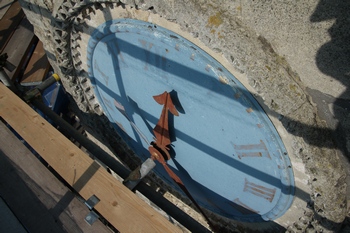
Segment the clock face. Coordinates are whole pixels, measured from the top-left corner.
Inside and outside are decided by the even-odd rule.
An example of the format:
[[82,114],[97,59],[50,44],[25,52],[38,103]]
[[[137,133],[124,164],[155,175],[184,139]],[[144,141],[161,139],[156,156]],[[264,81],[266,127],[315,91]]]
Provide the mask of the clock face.
[[[150,157],[148,150],[149,143],[154,140],[153,129],[157,123],[163,107],[152,98],[166,91],[170,93],[180,116],[169,116],[169,129],[172,143],[170,147],[172,159],[167,162],[169,166],[181,179],[192,195],[201,206],[222,216],[243,221],[264,221],[276,219],[285,213],[292,203],[294,191],[294,179],[290,161],[285,148],[276,130],[263,110],[246,88],[224,67],[213,58],[194,44],[169,30],[153,24],[133,19],[117,19],[102,24],[94,31],[89,41],[87,55],[88,74],[94,87],[95,93],[105,113],[127,144],[144,160]],[[160,177],[181,192],[159,163],[154,170]]]

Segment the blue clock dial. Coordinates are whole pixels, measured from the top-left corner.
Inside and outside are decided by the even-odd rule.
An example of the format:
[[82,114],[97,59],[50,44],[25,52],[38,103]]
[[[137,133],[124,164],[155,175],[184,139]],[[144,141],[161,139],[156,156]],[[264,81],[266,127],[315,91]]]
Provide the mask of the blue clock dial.
[[[168,161],[168,165],[182,180],[192,195],[200,205],[209,210],[223,216],[243,221],[266,221],[276,219],[285,213],[292,203],[294,192],[294,179],[290,161],[285,148],[275,128],[261,107],[245,87],[223,66],[199,47],[182,37],[162,27],[138,20],[128,19],[116,19],[100,25],[91,36],[88,47],[87,63],[89,68],[88,74],[94,87],[95,93],[106,115],[127,144],[144,160],[150,157],[148,150],[149,144],[154,138],[153,131],[163,107],[155,102],[153,97],[166,91],[170,93],[179,113],[179,117],[170,117],[169,128],[172,141],[171,152],[172,159]],[[155,171],[161,178],[177,189],[176,185],[167,174],[161,165],[157,165]]]

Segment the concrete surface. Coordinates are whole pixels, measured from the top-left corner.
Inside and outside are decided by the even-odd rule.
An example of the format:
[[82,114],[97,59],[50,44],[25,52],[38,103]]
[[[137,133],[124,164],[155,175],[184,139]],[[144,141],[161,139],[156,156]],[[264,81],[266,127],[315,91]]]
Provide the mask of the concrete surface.
[[[295,1],[267,1],[248,1],[242,2],[240,18],[252,29],[265,37],[280,56],[282,55],[299,76],[301,80],[306,87],[306,91],[311,97],[316,106],[321,119],[326,121],[328,128],[337,142],[336,146],[344,156],[342,159],[346,165],[350,157],[350,128],[349,124],[350,96],[350,25],[350,2],[339,0],[333,1],[322,0],[305,2]],[[349,174],[350,166],[345,166]]]
[[[349,198],[347,187],[349,170],[350,132],[349,92],[350,46],[349,13],[350,5],[349,1],[333,0],[312,0],[308,1],[292,0],[285,1],[277,0],[242,0],[238,1],[220,0],[215,1],[203,0],[170,0],[166,1],[152,0],[123,0],[113,5],[102,5],[96,4],[90,8],[83,8],[92,3],[88,1],[63,0],[59,1],[45,0],[22,0],[21,3],[29,19],[35,27],[36,33],[43,42],[55,71],[59,73],[67,90],[73,97],[83,112],[101,114],[101,110],[84,75],[84,62],[77,50],[86,47],[86,43],[75,37],[84,25],[91,23],[92,15],[104,8],[108,8],[109,15],[103,14],[104,19],[112,16],[115,11],[121,10],[120,17],[142,18],[147,21],[161,23],[165,21],[181,35],[185,35],[212,51],[224,63],[233,68],[234,75],[244,83],[249,90],[253,92],[260,103],[272,119],[282,138],[294,163],[293,168],[300,185],[305,186],[309,195],[303,196],[301,206],[293,206],[303,213],[297,214],[291,219],[278,222],[292,232],[333,232],[341,229],[345,218],[349,211],[347,205]],[[108,137],[108,127],[96,122],[95,115],[85,114],[91,124],[100,124],[94,131],[100,131]],[[236,223],[230,223],[227,228],[237,227]]]

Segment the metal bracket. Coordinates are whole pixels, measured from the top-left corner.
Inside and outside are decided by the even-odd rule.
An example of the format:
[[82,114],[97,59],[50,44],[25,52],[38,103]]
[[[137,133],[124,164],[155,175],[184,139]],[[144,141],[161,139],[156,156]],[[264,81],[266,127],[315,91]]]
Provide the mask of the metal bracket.
[[25,101],[29,101],[35,97],[36,96],[42,93],[45,89],[49,87],[56,82],[58,82],[60,79],[58,75],[54,73],[48,78],[40,84],[35,87],[36,88],[31,89],[24,93],[23,97]]
[[90,213],[85,217],[85,221],[91,226],[99,217],[94,211],[90,211]]
[[94,195],[92,195],[84,204],[89,208],[90,212],[85,218],[85,220],[90,226],[100,217],[92,210],[96,204],[101,200]]
[[133,190],[142,179],[156,166],[155,162],[150,158],[148,158],[145,162],[141,164],[138,168],[131,172],[128,177],[124,180],[123,184],[131,190]]

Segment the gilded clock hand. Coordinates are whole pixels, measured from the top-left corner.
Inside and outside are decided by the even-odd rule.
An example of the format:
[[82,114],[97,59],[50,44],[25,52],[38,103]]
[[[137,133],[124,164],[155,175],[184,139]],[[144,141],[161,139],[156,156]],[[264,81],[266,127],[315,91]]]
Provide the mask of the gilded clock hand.
[[174,105],[168,92],[164,92],[163,94],[153,97],[158,104],[164,105],[162,111],[160,118],[158,122],[153,131],[155,136],[155,142],[152,142],[150,148],[149,146],[149,151],[153,160],[157,160],[160,164],[161,163],[168,174],[178,185],[184,192],[187,196],[198,209],[202,214],[207,221],[210,227],[214,230],[215,228],[208,217],[199,205],[192,196],[181,180],[169,167],[165,161],[171,159],[169,152],[168,153],[169,148],[168,147],[171,143],[169,134],[168,115],[169,110],[173,115],[178,116],[179,114]]
[[167,166],[166,161],[170,159],[170,155],[168,151],[169,149],[168,147],[171,143],[169,133],[169,127],[168,123],[169,115],[168,111],[170,111],[173,115],[178,116],[179,114],[174,105],[168,92],[164,92],[163,94],[159,95],[153,97],[158,104],[164,105],[158,122],[153,131],[155,136],[155,141],[151,143],[149,150],[152,159],[156,160],[162,164],[172,179],[180,185],[183,186],[183,184],[180,178]]
[[164,93],[160,95],[154,96],[153,97],[158,104],[164,105],[162,111],[160,118],[158,122],[153,131],[155,136],[155,143],[160,149],[166,153],[167,159],[170,159],[170,156],[168,152],[169,148],[168,147],[171,143],[169,133],[169,128],[168,121],[169,117],[168,112],[169,110],[174,116],[179,116],[179,114],[174,105],[168,92],[164,92]]
[[150,145],[148,149],[151,155],[151,159],[147,159],[144,163],[131,173],[127,179],[125,179],[123,183],[132,190],[138,183],[155,165],[153,160],[157,160],[160,164],[161,163],[168,174],[179,186],[198,209],[202,214],[207,221],[210,226],[213,230],[215,229],[213,225],[208,217],[199,205],[192,196],[185,186],[182,181],[169,167],[165,161],[171,159],[169,152],[168,152],[171,142],[169,134],[169,115],[168,111],[170,111],[173,115],[178,116],[179,114],[174,105],[168,92],[164,92],[163,94],[159,95],[153,97],[158,104],[164,105],[162,111],[160,118],[157,124],[153,130],[155,137],[155,142],[149,143],[146,137],[141,131],[131,120],[127,114],[124,107],[118,101],[114,100],[114,105],[129,122],[134,129],[139,135],[141,137]]
[[169,149],[168,147],[171,143],[169,133],[169,127],[168,123],[169,115],[168,111],[170,111],[173,115],[178,116],[179,114],[176,109],[174,105],[168,92],[164,92],[163,94],[159,95],[153,97],[158,104],[164,105],[161,114],[160,118],[157,124],[153,130],[155,137],[155,142],[152,142],[150,148],[149,146],[149,151],[152,159],[159,161],[164,167],[170,176],[178,183],[183,184],[179,177],[167,166],[164,156],[168,160],[170,159],[170,155],[168,151]]

